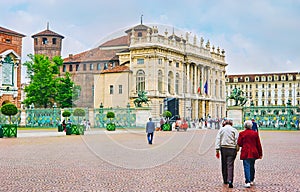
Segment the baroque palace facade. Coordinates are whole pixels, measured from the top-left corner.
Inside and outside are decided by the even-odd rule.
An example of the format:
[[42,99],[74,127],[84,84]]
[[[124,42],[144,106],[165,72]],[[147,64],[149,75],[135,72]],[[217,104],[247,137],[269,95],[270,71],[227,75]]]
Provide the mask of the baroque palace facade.
[[0,26],[0,106],[9,102],[15,104],[19,109],[21,106],[21,64],[22,42],[22,38],[26,36],[24,35],[6,28]]
[[[255,74],[248,74],[226,75],[226,96],[229,96],[231,92],[234,88],[240,88],[244,92],[244,96],[248,97],[248,106],[250,105],[250,101],[253,101],[254,106],[283,106],[287,104],[288,100],[290,100],[292,106],[300,106],[300,72],[292,72],[288,73],[277,73]],[[232,100],[228,100],[227,103],[228,107],[233,105]]]
[[163,34],[159,34],[157,26],[151,27],[141,24],[125,31],[124,35],[108,41],[93,49],[74,55],[70,54],[64,61],[64,65],[61,69],[61,73],[70,72],[76,84],[82,87],[80,98],[75,104],[78,106],[99,108],[101,104],[105,107],[125,107],[129,104],[132,108],[134,105],[133,101],[138,97],[139,91],[146,91],[147,95],[150,100],[151,116],[157,118],[161,116],[166,107],[165,99],[176,99],[180,117],[190,119],[196,119],[209,116],[216,118],[224,117],[226,112],[225,89],[225,68],[227,65],[225,61],[225,51],[210,45],[209,40],[204,43],[204,39],[197,40],[196,36],[191,37],[186,32],[185,37],[176,35],[174,32],[170,35],[166,29]]

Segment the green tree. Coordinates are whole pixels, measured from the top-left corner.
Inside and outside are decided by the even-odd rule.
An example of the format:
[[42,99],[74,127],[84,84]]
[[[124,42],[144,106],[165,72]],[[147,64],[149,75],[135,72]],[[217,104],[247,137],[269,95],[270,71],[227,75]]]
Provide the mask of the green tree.
[[[50,62],[49,58],[43,55],[31,55],[31,54],[27,56],[32,60],[24,63],[27,68],[27,75],[30,80],[30,84],[25,87],[26,99],[22,102],[28,107],[32,102],[38,108],[43,108],[52,107],[55,101],[59,107],[72,107],[73,100],[78,98],[78,94],[73,94],[76,90],[77,92],[80,90],[80,86],[75,86],[73,81],[70,78],[70,74],[66,73],[65,77],[58,77],[59,73],[59,67],[63,65],[63,61],[60,56],[55,56]],[[76,95],[76,97],[73,96]]]
[[30,84],[25,87],[26,98],[23,103],[28,106],[32,103],[37,107],[44,107],[42,108],[52,107],[54,102],[54,98],[56,93],[56,85],[57,81],[56,77],[59,73],[59,68],[62,64],[62,59],[59,57],[54,57],[51,62],[46,56],[42,55],[31,55],[31,54],[27,56],[32,60],[24,63],[27,68],[27,74],[30,80]]
[[63,108],[69,108],[75,106],[73,101],[77,100],[79,98],[79,94],[81,89],[80,86],[73,84],[75,83],[71,80],[70,75],[68,72],[66,72],[65,77],[62,77],[58,78],[57,89],[57,93],[55,99],[59,106]]
[[11,125],[11,116],[16,115],[18,113],[18,109],[17,108],[14,104],[10,103],[6,103],[8,104],[4,104],[1,108],[1,113],[7,116],[9,116],[9,122]]

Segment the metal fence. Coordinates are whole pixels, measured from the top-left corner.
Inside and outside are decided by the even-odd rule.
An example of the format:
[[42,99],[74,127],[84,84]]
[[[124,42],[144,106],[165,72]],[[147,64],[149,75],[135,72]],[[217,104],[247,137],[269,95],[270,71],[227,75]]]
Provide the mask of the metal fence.
[[300,107],[292,106],[271,106],[265,107],[261,106],[259,107],[252,106],[248,107],[244,107],[243,110],[243,120],[251,120],[253,117],[259,126],[261,130],[262,129],[267,129],[288,130],[298,130],[299,128],[300,112]]

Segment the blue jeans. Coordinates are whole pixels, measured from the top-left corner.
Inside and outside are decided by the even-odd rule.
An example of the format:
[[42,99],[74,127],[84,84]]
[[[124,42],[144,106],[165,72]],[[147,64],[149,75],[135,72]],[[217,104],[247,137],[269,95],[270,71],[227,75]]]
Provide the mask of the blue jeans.
[[153,132],[151,133],[147,133],[147,137],[149,145],[150,144],[152,144],[153,136]]
[[243,160],[244,173],[245,177],[245,183],[249,183],[253,181],[254,181],[255,173],[255,160],[257,159],[245,159],[247,160]]

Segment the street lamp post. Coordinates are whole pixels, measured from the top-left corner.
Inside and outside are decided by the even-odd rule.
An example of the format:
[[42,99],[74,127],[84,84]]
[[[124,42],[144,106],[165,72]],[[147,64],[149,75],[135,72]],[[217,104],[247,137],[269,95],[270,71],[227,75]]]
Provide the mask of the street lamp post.
[[54,112],[53,117],[53,121],[52,121],[55,127],[57,123],[56,122],[56,110],[57,106],[56,102],[54,102],[53,107],[53,114]]
[[100,127],[104,127],[103,118],[103,114],[104,110],[103,112],[103,105],[101,101],[100,106],[100,111],[99,109],[100,117]]
[[287,107],[287,129],[291,129],[291,102],[292,101],[288,100]]

